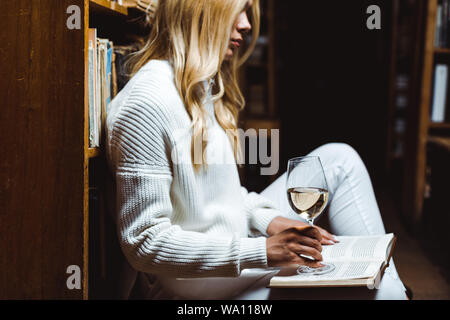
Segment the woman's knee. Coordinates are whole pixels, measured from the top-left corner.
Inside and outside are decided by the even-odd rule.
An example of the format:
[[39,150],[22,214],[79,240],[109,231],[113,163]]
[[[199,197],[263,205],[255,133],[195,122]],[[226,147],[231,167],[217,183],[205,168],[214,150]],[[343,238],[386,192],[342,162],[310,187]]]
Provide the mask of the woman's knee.
[[357,151],[353,147],[348,144],[344,143],[328,143],[316,149],[310,154],[314,155],[318,155],[323,163],[324,166],[328,164],[334,164],[334,165],[348,162],[353,163],[361,163],[362,161]]

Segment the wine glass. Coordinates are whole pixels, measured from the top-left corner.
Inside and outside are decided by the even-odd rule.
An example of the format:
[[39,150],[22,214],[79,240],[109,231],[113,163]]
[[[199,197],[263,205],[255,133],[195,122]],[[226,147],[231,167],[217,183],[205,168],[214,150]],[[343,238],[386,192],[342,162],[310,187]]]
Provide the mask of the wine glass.
[[[290,159],[288,162],[286,185],[288,201],[291,207],[297,214],[308,222],[312,226],[315,219],[322,213],[326,206],[328,201],[328,186],[321,162],[319,156],[305,156]],[[316,275],[328,273],[334,270],[335,266],[330,263],[325,263],[321,262],[322,266],[317,268],[305,266],[300,266],[297,271],[300,274],[309,274]],[[301,255],[303,257],[310,260],[314,260],[312,257]]]

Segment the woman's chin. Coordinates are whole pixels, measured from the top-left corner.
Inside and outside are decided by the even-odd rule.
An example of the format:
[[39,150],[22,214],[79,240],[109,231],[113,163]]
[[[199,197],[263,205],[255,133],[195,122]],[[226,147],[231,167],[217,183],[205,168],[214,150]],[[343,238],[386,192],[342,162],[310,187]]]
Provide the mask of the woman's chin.
[[235,52],[231,49],[228,49],[225,55],[225,60],[227,60],[227,61],[231,59],[233,57],[234,53]]

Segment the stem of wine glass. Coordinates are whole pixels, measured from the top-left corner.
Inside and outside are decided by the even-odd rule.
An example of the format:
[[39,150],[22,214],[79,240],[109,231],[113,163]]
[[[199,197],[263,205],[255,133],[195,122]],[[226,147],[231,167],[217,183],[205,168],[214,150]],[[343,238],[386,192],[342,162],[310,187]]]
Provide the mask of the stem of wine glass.
[[307,222],[308,222],[310,226],[314,226],[313,221],[314,223],[314,219],[308,219]]

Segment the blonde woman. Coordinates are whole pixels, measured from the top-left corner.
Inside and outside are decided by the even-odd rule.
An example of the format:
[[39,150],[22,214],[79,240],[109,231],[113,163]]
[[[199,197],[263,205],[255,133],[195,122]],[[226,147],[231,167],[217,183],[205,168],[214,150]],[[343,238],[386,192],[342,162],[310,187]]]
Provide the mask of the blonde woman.
[[[335,237],[323,229],[309,227],[293,215],[286,201],[283,175],[261,194],[250,192],[240,185],[236,162],[240,155],[236,134],[238,114],[245,104],[237,83],[237,70],[249,55],[258,35],[259,23],[259,0],[162,0],[157,9],[153,27],[146,46],[130,60],[133,77],[113,101],[107,120],[107,154],[111,170],[115,177],[118,233],[122,249],[129,263],[139,274],[139,281],[144,284],[144,297],[149,299],[168,298],[213,299],[265,299],[283,297],[286,291],[277,292],[266,288],[268,281],[278,271],[268,268],[305,263],[313,267],[320,265],[322,245],[333,245]],[[330,204],[331,230],[339,234],[385,233],[367,171],[355,151],[346,145],[324,145],[313,153],[321,156],[330,185],[331,200]],[[405,299],[404,289],[394,270],[386,275],[379,290],[347,293],[368,298]],[[290,291],[288,298],[305,298],[305,291]],[[251,36],[250,50],[242,52],[245,36]],[[300,254],[312,256],[318,261],[313,263],[303,259]],[[331,293],[322,292],[324,299]]]

